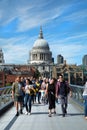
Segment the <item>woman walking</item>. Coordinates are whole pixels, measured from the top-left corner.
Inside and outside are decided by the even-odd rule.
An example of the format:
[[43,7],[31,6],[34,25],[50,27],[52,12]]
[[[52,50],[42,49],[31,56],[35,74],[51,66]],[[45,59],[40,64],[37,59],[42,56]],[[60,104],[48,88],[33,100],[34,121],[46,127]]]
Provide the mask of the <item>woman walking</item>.
[[34,91],[33,90],[33,85],[30,85],[30,80],[28,79],[26,79],[25,93],[25,104],[24,102],[26,109],[26,113],[24,114],[28,114],[26,115],[31,114],[31,108],[32,96]]
[[48,116],[51,117],[52,115],[52,110],[53,108],[53,113],[56,114],[55,107],[56,107],[55,104],[55,98],[56,100],[55,95],[55,78],[52,78],[50,81],[50,82],[47,87],[46,89],[48,90],[46,90],[48,94],[48,98],[49,108],[49,112]]

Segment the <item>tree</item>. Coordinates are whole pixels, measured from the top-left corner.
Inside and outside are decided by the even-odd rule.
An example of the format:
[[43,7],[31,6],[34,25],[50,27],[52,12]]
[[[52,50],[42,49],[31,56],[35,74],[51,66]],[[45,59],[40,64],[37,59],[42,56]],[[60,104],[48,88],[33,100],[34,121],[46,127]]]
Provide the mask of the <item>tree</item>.
[[39,78],[41,75],[39,71],[38,70],[37,68],[34,75],[35,78]]

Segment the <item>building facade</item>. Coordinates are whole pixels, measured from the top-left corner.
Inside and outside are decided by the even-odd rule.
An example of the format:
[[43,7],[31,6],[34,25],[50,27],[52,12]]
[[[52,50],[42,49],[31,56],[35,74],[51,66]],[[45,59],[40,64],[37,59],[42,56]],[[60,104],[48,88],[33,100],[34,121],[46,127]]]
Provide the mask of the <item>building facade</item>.
[[60,53],[57,57],[57,64],[63,64],[64,62],[64,58]]
[[71,65],[70,63],[70,65],[65,62],[62,64],[53,66],[52,75],[53,77],[58,78],[60,74],[62,74],[65,80],[69,82],[71,84],[83,85],[84,83],[84,77],[83,68],[82,70],[81,66],[78,66],[73,64]]
[[0,64],[5,62],[4,59],[4,55],[2,51],[2,49],[0,49]]
[[51,75],[51,69],[52,71],[51,67],[52,68],[51,66],[55,63],[53,63],[52,52],[50,50],[48,42],[44,39],[43,35],[42,28],[40,28],[40,31],[38,39],[34,42],[33,48],[30,50],[29,55],[29,64],[35,66],[38,70],[40,72],[41,76],[50,77]]
[[7,64],[4,64],[0,65],[1,70],[0,71],[0,87],[4,87],[10,85],[14,82],[16,77],[19,75],[25,78],[26,76],[26,78],[31,77],[36,77],[37,75],[36,74],[36,70],[33,66],[25,65],[19,65]]
[[87,66],[87,55],[84,55],[82,60],[82,64],[85,66]]

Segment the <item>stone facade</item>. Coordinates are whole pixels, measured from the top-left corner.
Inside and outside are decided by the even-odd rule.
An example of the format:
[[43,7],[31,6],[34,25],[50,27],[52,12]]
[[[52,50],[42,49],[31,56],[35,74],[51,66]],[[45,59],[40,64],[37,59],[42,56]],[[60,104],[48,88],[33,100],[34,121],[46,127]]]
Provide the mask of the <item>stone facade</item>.
[[87,55],[84,55],[82,61],[83,65],[86,66],[87,66]]
[[29,62],[30,64],[35,63],[33,64],[37,63],[35,64],[44,63],[48,63],[48,64],[52,62],[52,53],[49,48],[49,44],[47,42],[43,37],[42,27],[41,29],[40,27],[40,33],[38,38],[35,42],[32,49],[29,54],[30,60],[29,58]]
[[4,60],[4,56],[1,48],[0,51],[0,64],[6,62]]
[[65,62],[64,64],[57,65],[53,66],[52,72],[52,76],[56,78],[58,78],[59,75],[62,74],[65,80],[66,80],[71,84],[83,85],[84,83],[84,77],[83,68],[82,70],[81,66],[73,65],[75,64],[71,65],[70,65]]
[[35,66],[36,68],[37,69],[38,69],[41,74],[41,76],[50,77],[50,71],[51,67],[50,67],[53,63],[52,56],[52,52],[50,50],[48,42],[43,38],[43,35],[42,28],[40,28],[40,33],[38,38],[35,42],[33,46],[32,50],[30,50],[29,55],[29,64]]

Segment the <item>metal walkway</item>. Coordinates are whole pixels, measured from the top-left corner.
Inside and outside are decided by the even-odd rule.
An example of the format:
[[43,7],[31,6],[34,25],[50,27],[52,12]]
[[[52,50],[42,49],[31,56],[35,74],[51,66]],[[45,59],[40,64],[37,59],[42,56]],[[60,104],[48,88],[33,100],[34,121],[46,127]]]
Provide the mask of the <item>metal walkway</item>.
[[[31,115],[27,115],[23,114],[24,115],[20,115],[17,117],[15,117],[15,107],[13,107],[2,116],[1,115],[0,122],[0,130],[87,130],[87,122],[84,118],[84,114],[82,110],[78,107],[72,104],[69,104],[68,107],[68,112],[66,116],[64,117],[62,117],[61,108],[60,104],[57,104],[56,106],[56,110],[57,114],[56,115],[52,115],[52,117],[48,117],[48,105],[40,104],[41,105],[35,104],[32,107],[32,111]],[[25,114],[25,109],[23,111]]]

